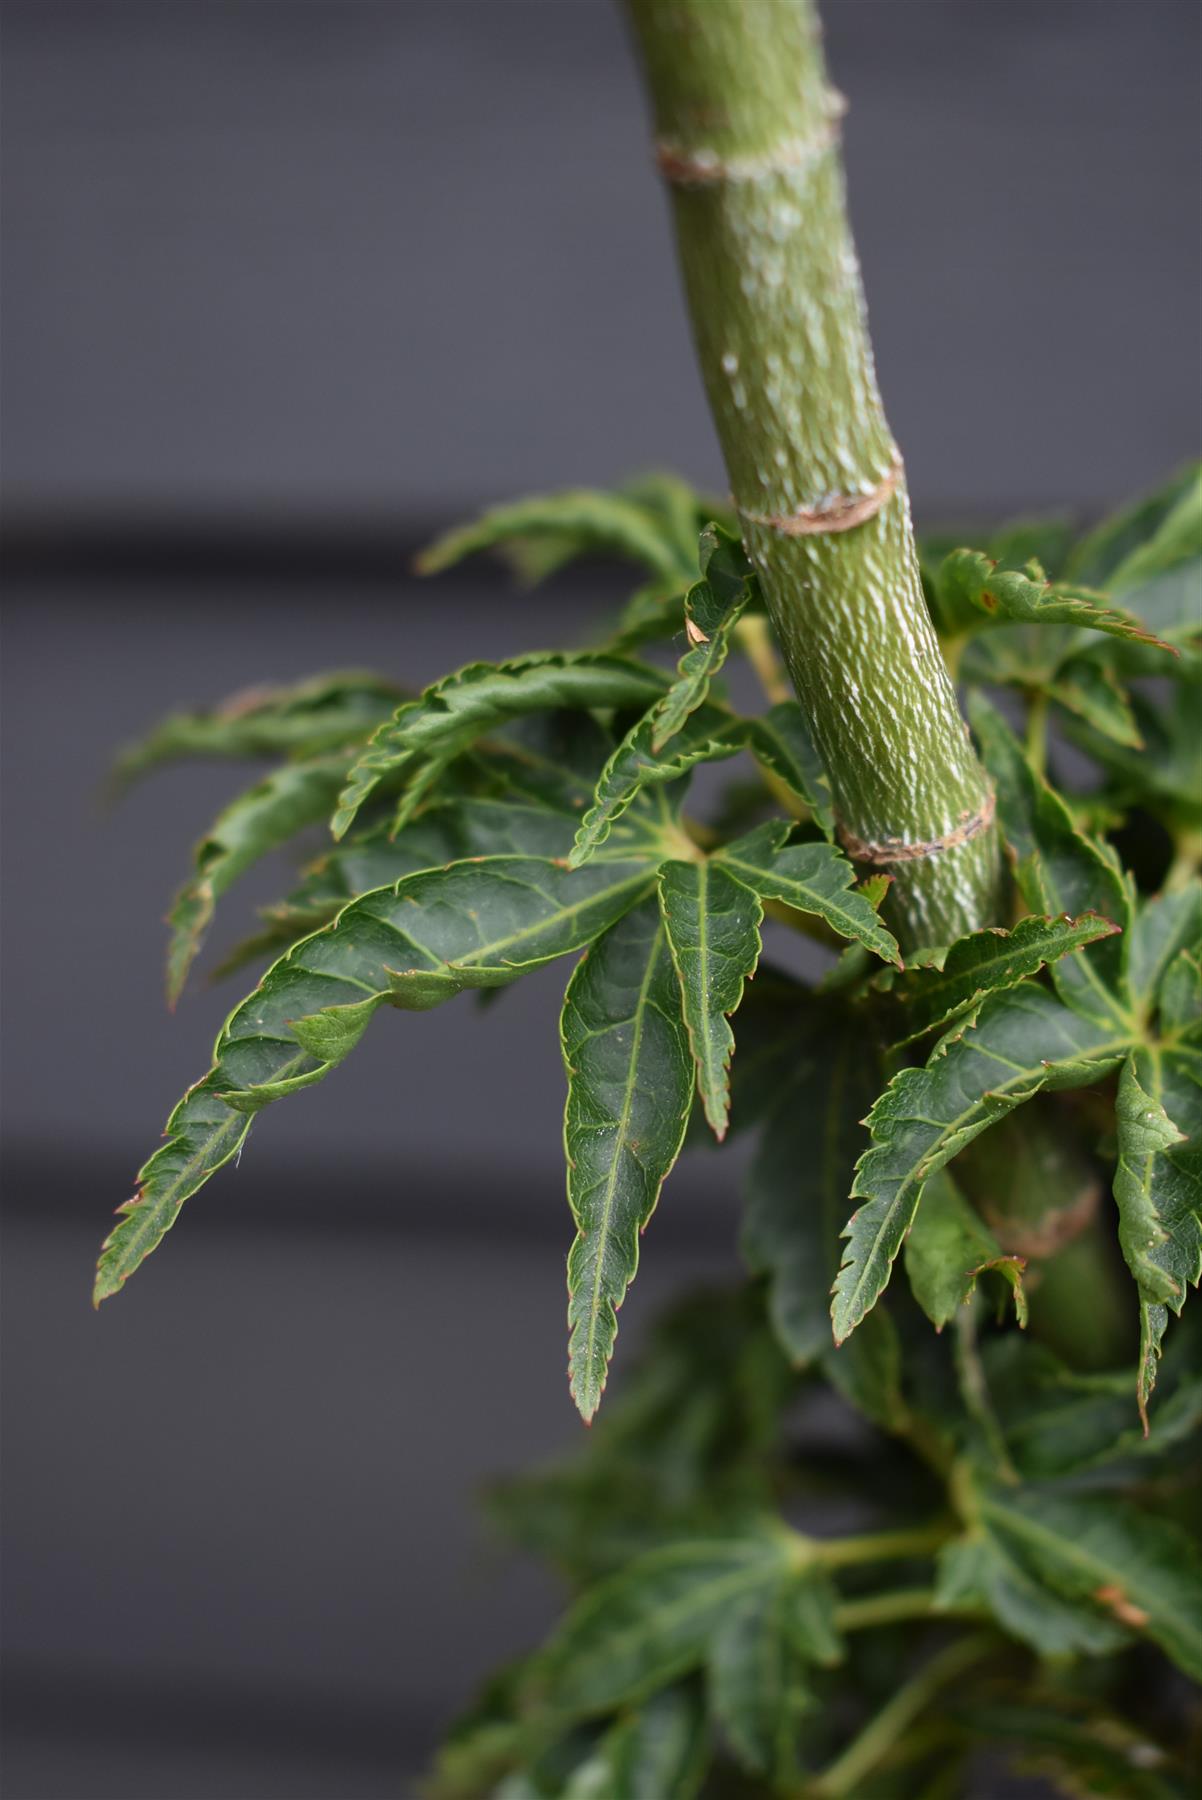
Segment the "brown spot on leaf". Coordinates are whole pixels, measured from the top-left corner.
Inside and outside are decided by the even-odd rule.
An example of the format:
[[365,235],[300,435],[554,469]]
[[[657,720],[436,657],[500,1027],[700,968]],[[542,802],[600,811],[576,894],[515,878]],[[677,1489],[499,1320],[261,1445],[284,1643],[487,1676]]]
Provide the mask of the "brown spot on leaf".
[[1094,1599],[1107,1608],[1122,1623],[1135,1629],[1143,1629],[1149,1622],[1149,1614],[1129,1600],[1121,1586],[1117,1584],[1106,1584],[1094,1591]]

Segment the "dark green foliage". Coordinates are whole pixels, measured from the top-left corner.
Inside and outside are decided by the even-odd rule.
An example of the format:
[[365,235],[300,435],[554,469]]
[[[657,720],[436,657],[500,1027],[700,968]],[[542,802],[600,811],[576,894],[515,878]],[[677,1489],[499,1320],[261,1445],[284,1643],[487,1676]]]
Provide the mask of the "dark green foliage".
[[[1202,478],[1196,470],[1078,543],[1064,524],[1021,523],[977,549],[928,545],[923,581],[992,781],[1011,878],[1007,912],[954,942],[902,949],[880,917],[889,868],[856,868],[840,848],[829,783],[798,703],[779,699],[755,575],[721,511],[672,478],[647,478],[615,495],[576,492],[501,508],[427,552],[429,569],[496,546],[533,580],[586,553],[634,561],[645,578],[600,646],[469,666],[408,701],[374,676],[339,675],[172,719],[121,760],[125,777],[177,755],[273,756],[277,764],[216,820],[174,909],[169,985],[178,992],[220,897],[257,857],[333,813],[335,837],[230,959],[274,958],[220,1033],[211,1070],[179,1103],[101,1255],[95,1297],[113,1295],[174,1224],[183,1202],[237,1154],[257,1110],[324,1079],[383,1007],[419,1011],[575,955],[564,1001],[570,1389],[584,1418],[596,1415],[643,1232],[683,1144],[750,1136],[740,1237],[749,1285],[682,1304],[657,1331],[577,1457],[499,1486],[492,1510],[512,1538],[551,1559],[574,1593],[566,1620],[547,1646],[505,1672],[451,1736],[435,1784],[449,1800],[688,1800],[688,1796],[949,1796],[976,1752],[1002,1753],[1079,1793],[1159,1799],[1188,1792],[1181,1703],[1166,1668],[1202,1677],[1202,1584],[1186,1524],[1197,1509],[1198,1325],[1182,1308],[1202,1273],[1202,541]],[[760,965],[761,939],[812,938],[832,966],[806,981]],[[746,714],[714,680],[741,653],[765,680],[771,702]],[[732,778],[719,798],[693,772],[728,762]],[[674,671],[634,653],[658,643]]]

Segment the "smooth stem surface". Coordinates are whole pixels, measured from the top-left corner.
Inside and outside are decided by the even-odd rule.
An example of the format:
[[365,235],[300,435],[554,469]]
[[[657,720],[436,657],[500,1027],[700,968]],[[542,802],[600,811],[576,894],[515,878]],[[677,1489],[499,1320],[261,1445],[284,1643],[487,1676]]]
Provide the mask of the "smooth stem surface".
[[858,267],[846,219],[837,128],[843,104],[828,85],[812,0],[628,0],[652,101],[660,167],[670,187],[681,263],[698,353],[744,534],[791,677],[827,766],[845,845],[866,868],[886,869],[895,879],[886,907],[904,945],[944,942],[998,917],[999,860],[988,783],[971,746],[922,596],[903,470],[881,407],[867,334]]

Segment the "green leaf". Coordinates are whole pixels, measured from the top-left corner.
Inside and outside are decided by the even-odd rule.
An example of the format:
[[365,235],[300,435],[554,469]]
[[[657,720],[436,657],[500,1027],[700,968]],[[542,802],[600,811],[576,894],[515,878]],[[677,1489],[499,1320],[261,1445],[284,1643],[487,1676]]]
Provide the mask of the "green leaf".
[[1008,1634],[1046,1657],[1107,1654],[1130,1642],[1127,1631],[1093,1607],[1067,1602],[1017,1562],[1004,1544],[982,1526],[975,1531],[944,1546],[936,1560],[935,1610],[953,1613],[986,1610]]
[[692,1101],[693,1075],[678,986],[658,908],[649,900],[599,939],[576,969],[565,995],[561,1041],[569,1081],[565,1125],[569,1201],[579,1231],[568,1260],[571,1392],[583,1417],[589,1421],[600,1403],[617,1329],[616,1312],[637,1270],[639,1239],[682,1144]]
[[1202,882],[1194,877],[1182,889],[1143,901],[1130,932],[1129,973],[1134,998],[1150,1012],[1167,967],[1182,950],[1196,951],[1202,947]]
[[892,1264],[912,1223],[927,1179],[976,1136],[1042,1089],[1081,1087],[1097,1081],[1120,1061],[1130,1042],[1130,1033],[1070,1010],[1040,987],[1023,984],[987,997],[974,1021],[961,1025],[937,1044],[925,1068],[902,1068],[876,1102],[867,1120],[874,1141],[858,1163],[851,1197],[864,1201],[844,1229],[847,1245],[836,1283],[832,1313],[836,1342],[843,1341],[870,1310],[888,1282]]
[[[786,1785],[797,1776],[797,1738],[799,1719],[815,1702],[805,1680],[803,1656],[799,1653],[794,1619],[796,1600],[792,1584],[784,1579],[776,1586],[762,1588],[731,1610],[711,1642],[708,1665],[709,1707],[741,1765],[768,1778],[775,1784]],[[827,1593],[833,1631],[833,1598]]]
[[1124,747],[1140,749],[1143,742],[1131,704],[1112,672],[1103,664],[1090,657],[1080,656],[1067,660],[1045,688],[1048,697],[1103,736]]
[[747,745],[756,761],[781,780],[809,809],[828,843],[835,839],[835,824],[828,777],[800,707],[795,701],[783,701],[773,705],[765,715],[747,723]]
[[1162,1035],[1180,1040],[1184,1045],[1198,1048],[1202,1039],[1202,967],[1197,956],[1183,949],[1171,962],[1161,981],[1158,994],[1159,1023]]
[[1121,595],[1142,588],[1157,576],[1197,557],[1202,543],[1202,462],[1190,463],[1161,489],[1106,521],[1077,545],[1069,571],[1072,578]]
[[817,914],[841,936],[857,940],[886,960],[902,966],[896,939],[883,926],[871,901],[855,889],[856,870],[839,849],[827,843],[808,843],[780,848],[783,826],[774,820],[715,852],[714,860],[762,898],[779,900],[801,912]]
[[1013,986],[1052,962],[1093,941],[1114,934],[1119,927],[1094,913],[1081,918],[1029,916],[1020,920],[1010,931],[991,927],[960,938],[936,963],[906,970],[891,980],[890,993],[905,1010],[909,1030],[899,1043],[907,1043],[974,1010],[987,993]]
[[1065,720],[1066,735],[1102,767],[1108,779],[1102,797],[1115,808],[1141,807],[1164,815],[1172,828],[1184,823],[1194,829],[1202,825],[1202,790],[1199,783],[1199,770],[1202,766],[1202,708],[1195,683],[1174,683],[1167,697],[1133,690],[1130,703],[1141,742],[1139,750],[1103,737],[1073,720]]
[[598,1715],[639,1700],[704,1663],[710,1643],[736,1608],[751,1601],[758,1594],[777,1589],[790,1572],[792,1547],[785,1533],[764,1531],[707,1540],[684,1541],[650,1552],[586,1594],[571,1611],[547,1649],[541,1669],[549,1713],[564,1720]]
[[652,747],[653,716],[649,714],[640,719],[617,746],[600,774],[592,804],[581,822],[570,858],[571,867],[580,867],[592,857],[609,836],[614,824],[645,788],[675,781],[700,762],[723,759],[738,753],[744,746],[746,722],[705,702],[693,712],[663,751],[656,753]]
[[387,775],[414,778],[422,766],[445,762],[488,733],[521,715],[561,708],[611,708],[648,704],[663,693],[667,679],[658,671],[623,658],[599,653],[555,653],[532,654],[501,664],[474,663],[427,688],[419,698],[400,707],[376,732],[350,771],[331,825],[336,837],[343,836],[364,803]]
[[1132,615],[1105,605],[1105,595],[1046,580],[1036,563],[1026,571],[1003,569],[981,552],[963,549],[951,553],[938,572],[937,581],[948,612],[962,619],[975,611],[995,620],[1024,624],[1076,626],[1123,638],[1158,643],[1154,636]]
[[725,1135],[730,1110],[729,1069],[735,1039],[727,1021],[741,1002],[745,981],[754,974],[760,952],[760,926],[763,914],[759,899],[715,862],[708,861],[665,863],[659,873],[659,893],[664,924],[683,999],[683,1012],[696,1069],[697,1089],[711,1127],[719,1140]]
[[120,1221],[101,1246],[93,1297],[95,1306],[119,1290],[174,1224],[183,1203],[219,1169],[239,1154],[253,1120],[230,1109],[222,1097],[220,1083],[212,1074],[189,1090],[169,1117],[164,1132],[165,1141],[139,1171],[136,1194],[118,1209]]
[[218,1038],[211,1075],[186,1097],[167,1124],[167,1142],[143,1170],[143,1190],[110,1242],[100,1297],[115,1291],[173,1223],[181,1204],[236,1152],[246,1134],[246,1114],[319,1081],[352,1050],[380,1004],[424,1011],[466,989],[500,986],[591,941],[652,889],[655,864],[642,859],[602,864],[576,875],[538,858],[494,856],[413,874],[363,896],[345,908],[334,923],[304,939],[268,970],[253,993],[234,1010]]
[[605,1736],[594,1761],[593,1786],[585,1791],[595,1800],[690,1800],[700,1789],[710,1751],[705,1709],[699,1689],[693,1684],[666,1687],[633,1712],[623,1715]]
[[1119,1243],[1140,1289],[1141,1339],[1137,1398],[1146,1423],[1147,1402],[1154,1386],[1168,1308],[1180,1314],[1189,1288],[1202,1280],[1202,1051],[1186,1045],[1144,1045],[1133,1050],[1120,1079],[1116,1110],[1119,1149],[1113,1188],[1119,1211]]
[[401,696],[398,686],[363,670],[317,676],[290,686],[253,688],[234,695],[215,708],[172,713],[143,738],[121,750],[116,760],[112,778],[122,786],[164,763],[190,757],[248,759],[275,755],[312,756],[365,738],[394,709]]
[[[769,1277],[769,1313],[780,1341],[795,1364],[804,1365],[831,1351],[830,1292],[840,1259],[839,1238],[857,1157],[866,1139],[861,1121],[880,1085],[875,1058],[854,1018],[804,994],[797,1001],[782,982],[779,1032],[767,1037],[758,1057],[742,1033],[736,1072],[735,1120],[740,1114],[740,1082],[745,1079],[759,1095],[772,1090],[777,1101],[766,1122],[746,1179],[747,1202],[740,1247],[751,1271]],[[747,1015],[754,1016],[754,1004],[773,997],[763,973],[755,984]],[[776,1068],[786,1077],[779,1085],[772,1080]]]
[[[1077,830],[1061,797],[1031,769],[1016,739],[997,712],[978,695],[970,701],[970,717],[981,744],[984,761],[996,784],[998,814],[1004,836],[1016,862],[1016,876],[1022,896],[1034,912],[1080,917],[1093,912],[1125,931],[1131,923],[1131,889],[1105,851]],[[1123,939],[1112,937],[1052,965],[1052,981],[1065,1002],[1103,1021],[1124,1019],[1127,985]]]
[[[655,517],[633,499],[597,490],[575,489],[549,495],[532,497],[489,509],[478,520],[450,531],[430,545],[417,559],[416,567],[423,575],[439,572],[482,550],[549,539],[554,549],[553,568],[580,554],[599,553],[636,562],[658,575],[671,576],[678,570],[680,554]],[[534,572],[541,574],[547,565],[534,564]]]
[[651,749],[656,753],[679,731],[685,720],[707,697],[712,678],[727,660],[731,632],[751,598],[755,575],[739,540],[707,525],[700,542],[701,580],[687,592],[684,607],[685,630],[690,646],[678,664],[678,677],[652,711]]
[[1193,1679],[1202,1679],[1202,1570],[1193,1541],[1171,1522],[1124,1505],[1112,1497],[1091,1497],[1020,1488],[989,1490],[979,1495],[980,1516],[990,1533],[1029,1575],[1067,1601],[1156,1642]]
[[168,918],[171,929],[167,963],[167,995],[172,1006],[178,999],[213,918],[218,898],[256,861],[306,827],[324,819],[344,780],[350,759],[344,754],[285,765],[228,804],[193,851],[195,873],[175,897]]
[[[1090,1800],[1188,1800],[1188,1788],[1177,1779],[1168,1754],[1144,1732],[1070,1694],[1040,1692],[1027,1703],[994,1702],[955,1708],[956,1723],[967,1725],[974,1735],[1010,1750],[1011,1767],[1051,1782],[1057,1792]],[[1077,1717],[1058,1709],[1077,1706]]]
[[1027,1311],[1021,1278],[1025,1262],[1018,1256],[1005,1256],[993,1235],[954,1184],[946,1170],[939,1171],[926,1183],[913,1227],[905,1240],[905,1267],[914,1297],[939,1331],[972,1299],[979,1275],[995,1269],[1011,1282],[1018,1321],[1025,1326]]

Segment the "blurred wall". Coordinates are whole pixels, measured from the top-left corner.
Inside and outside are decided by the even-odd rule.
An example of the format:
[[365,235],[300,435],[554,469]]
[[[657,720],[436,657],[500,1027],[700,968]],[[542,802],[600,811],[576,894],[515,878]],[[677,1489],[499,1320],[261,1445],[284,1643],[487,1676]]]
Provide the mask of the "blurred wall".
[[[114,747],[166,705],[332,664],[372,663],[418,682],[462,661],[581,635],[621,588],[593,574],[519,597],[485,569],[421,587],[405,574],[409,550],[431,526],[490,497],[667,462],[712,483],[721,475],[694,372],[633,68],[610,0],[8,0],[3,16],[3,460],[9,567],[4,622],[5,1800],[362,1799],[409,1788],[439,1726],[493,1661],[533,1640],[556,1603],[549,1581],[490,1558],[473,1506],[483,1476],[578,1441],[564,1386],[558,969],[475,1015],[469,1000],[427,1017],[382,1019],[340,1077],[260,1122],[239,1170],[218,1177],[127,1294],[94,1319],[86,1298],[93,1249],[179,1091],[198,1074],[232,995],[199,982],[171,1021],[160,1005],[161,914],[201,827],[245,772],[208,768],[157,777],[106,819],[95,794]],[[1156,478],[1196,446],[1198,380],[1197,11],[1169,0],[827,0],[831,64],[851,100],[846,151],[883,384],[921,509],[986,515],[1047,500],[1090,510]],[[673,1176],[624,1315],[617,1372],[660,1299],[694,1278],[735,1279],[736,1161],[699,1156]],[[275,862],[225,903],[214,946],[230,942],[287,875]]]

